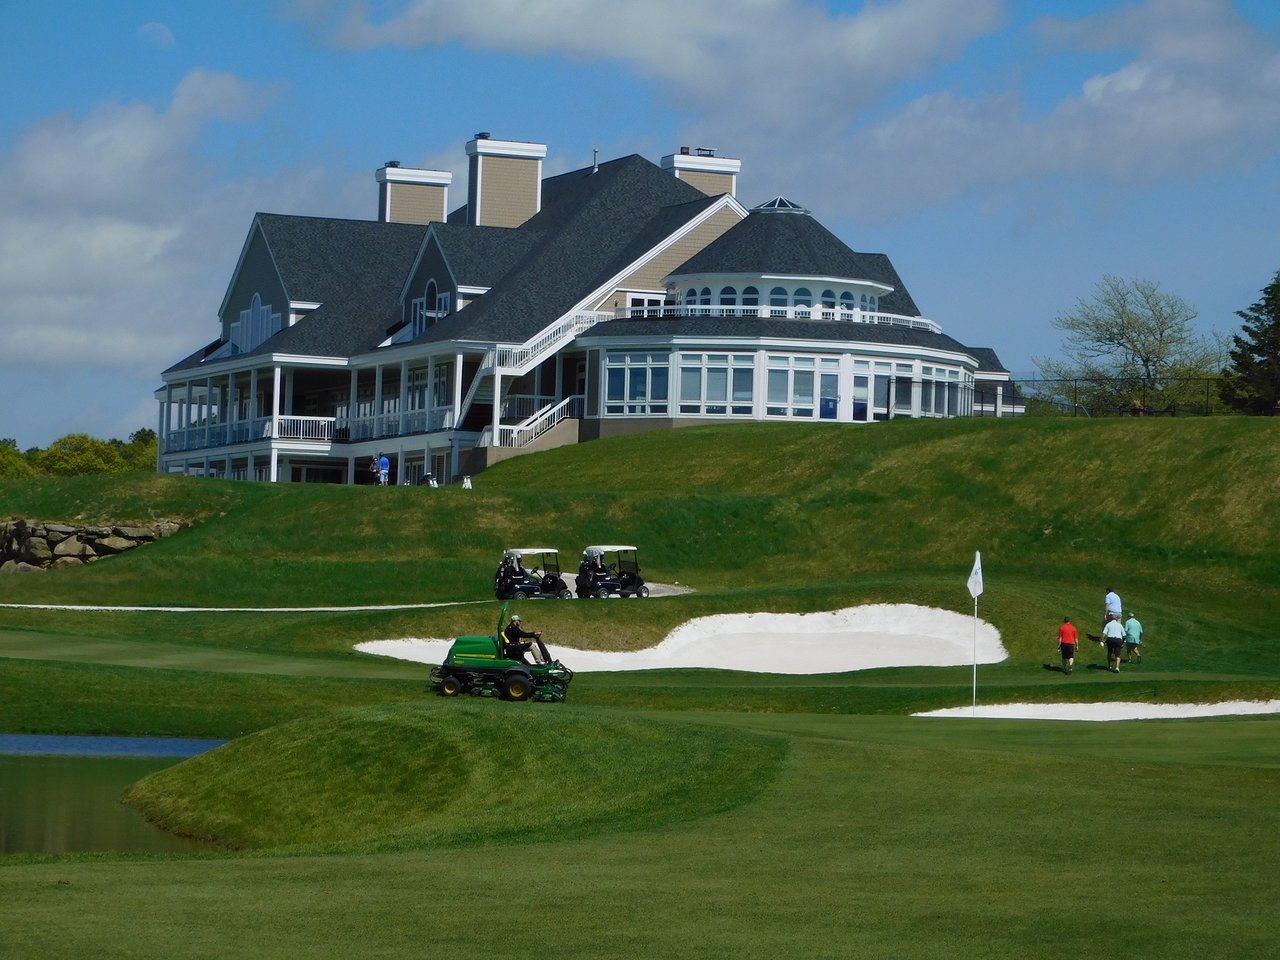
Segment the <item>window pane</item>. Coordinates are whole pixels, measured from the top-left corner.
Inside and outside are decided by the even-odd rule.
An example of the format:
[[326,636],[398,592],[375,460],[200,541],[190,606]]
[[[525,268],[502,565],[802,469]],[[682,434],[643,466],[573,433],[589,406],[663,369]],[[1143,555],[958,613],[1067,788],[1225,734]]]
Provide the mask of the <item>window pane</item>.
[[759,290],[753,286],[744,288],[742,296],[742,304],[745,306],[758,306],[759,302]]
[[795,293],[795,304],[798,306],[812,306],[812,296],[811,291],[807,288],[798,288]]
[[[655,401],[666,401],[668,397],[668,370],[665,366],[650,370],[650,398]],[[654,408],[655,412],[664,412],[658,410]]]
[[744,402],[751,402],[753,398],[753,370],[749,369],[738,368],[733,370],[732,387],[733,385],[732,399],[735,403]]
[[608,401],[621,401],[624,397],[624,388],[626,371],[622,368],[612,368],[607,370],[607,390],[606,395]]
[[812,404],[814,400],[814,375],[812,371],[802,371],[798,370],[794,373],[793,390],[793,402],[797,404]]
[[646,399],[647,391],[647,370],[642,368],[634,368],[629,371],[629,390],[628,399],[634,401]]
[[824,290],[821,297],[822,305],[827,308],[834,308],[836,301],[836,297],[834,291],[830,290]]
[[726,286],[720,290],[720,305],[732,306],[737,304],[737,295],[736,288],[730,286]]
[[784,307],[788,305],[788,298],[787,291],[783,288],[779,287],[775,287],[771,289],[770,298],[770,306]]
[[685,401],[701,401],[701,370],[697,368],[690,368],[686,367],[681,369],[681,385],[680,400]]
[[768,373],[768,388],[767,395],[769,404],[784,404],[788,402],[788,384],[789,376],[787,370],[770,369]]
[[715,402],[723,403],[727,398],[728,372],[726,368],[708,368],[706,372],[707,376],[707,386],[706,399],[708,403]]

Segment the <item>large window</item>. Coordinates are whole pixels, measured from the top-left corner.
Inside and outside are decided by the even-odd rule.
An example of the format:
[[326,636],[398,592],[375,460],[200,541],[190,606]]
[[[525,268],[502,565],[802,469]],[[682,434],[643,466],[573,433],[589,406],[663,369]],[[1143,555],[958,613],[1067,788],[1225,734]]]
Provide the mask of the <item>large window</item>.
[[815,414],[815,374],[816,362],[814,357],[793,357],[782,355],[769,355],[768,360],[766,413],[770,416],[801,418],[812,418]]
[[686,354],[680,355],[680,386],[679,409],[680,414],[714,416],[731,415],[750,416],[753,412],[754,357],[750,354]]
[[668,411],[669,373],[669,354],[664,353],[609,351],[606,356],[605,391],[605,415],[666,415]]

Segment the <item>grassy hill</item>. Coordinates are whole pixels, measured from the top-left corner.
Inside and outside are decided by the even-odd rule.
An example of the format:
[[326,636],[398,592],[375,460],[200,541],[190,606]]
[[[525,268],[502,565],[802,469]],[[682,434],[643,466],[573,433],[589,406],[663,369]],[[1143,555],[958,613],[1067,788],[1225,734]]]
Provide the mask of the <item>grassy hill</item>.
[[[865,428],[766,424],[687,429],[608,440],[516,459],[477,477],[474,489],[273,486],[154,476],[0,482],[0,516],[124,523],[178,516],[194,522],[177,536],[81,570],[0,578],[0,602],[272,607],[477,600],[477,604],[411,611],[300,613],[110,613],[0,609],[0,731],[202,734],[237,740],[134,785],[130,802],[172,830],[216,839],[223,851],[198,857],[67,857],[0,860],[0,902],[22,905],[5,933],[20,956],[420,956],[424,949],[460,956],[673,957],[1263,957],[1273,950],[1280,841],[1280,720],[1270,717],[1112,724],[913,720],[912,710],[969,702],[969,668],[904,668],[807,677],[682,670],[579,675],[565,705],[442,701],[427,694],[424,669],[352,653],[358,639],[473,633],[493,626],[492,573],[504,546],[557,545],[570,566],[587,543],[636,542],[649,580],[693,585],[693,594],[631,602],[536,602],[527,612],[555,643],[612,650],[648,646],[691,617],[735,611],[813,611],[888,600],[972,611],[965,584],[975,548],[983,552],[986,587],[979,612],[1000,629],[1011,659],[982,669],[983,700],[1196,700],[1280,697],[1280,425],[1266,418],[1209,420],[892,422]],[[1063,614],[1093,630],[1112,584],[1148,626],[1147,662],[1118,676],[1082,669],[1070,680],[1044,669]]]

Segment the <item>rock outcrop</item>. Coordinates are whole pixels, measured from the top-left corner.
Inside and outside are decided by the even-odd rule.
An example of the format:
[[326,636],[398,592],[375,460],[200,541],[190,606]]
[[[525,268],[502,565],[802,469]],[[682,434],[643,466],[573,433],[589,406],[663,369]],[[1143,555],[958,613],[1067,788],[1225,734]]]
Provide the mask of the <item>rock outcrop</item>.
[[151,526],[80,526],[29,519],[0,519],[0,573],[39,571],[51,567],[78,567],[171,535],[186,525],[183,521],[163,520]]

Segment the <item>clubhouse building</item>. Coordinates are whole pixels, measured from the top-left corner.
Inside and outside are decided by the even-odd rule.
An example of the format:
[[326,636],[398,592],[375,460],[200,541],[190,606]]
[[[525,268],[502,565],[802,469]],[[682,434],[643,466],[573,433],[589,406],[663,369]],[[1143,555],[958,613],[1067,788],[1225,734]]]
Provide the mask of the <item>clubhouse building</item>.
[[367,482],[369,459],[386,453],[396,483],[450,482],[511,456],[612,435],[709,423],[756,421],[867,423],[901,417],[1003,416],[1022,412],[1006,371],[991,348],[966,347],[923,316],[886,255],[853,251],[798,205],[781,196],[748,209],[735,197],[739,161],[686,147],[654,164],[636,154],[544,179],[545,144],[496,140],[483,132],[465,146],[470,163],[465,204],[449,212],[450,173],[389,164],[376,171],[379,216],[374,221],[256,214],[219,310],[219,336],[163,372],[159,391],[160,471],[289,482]]

